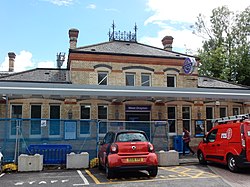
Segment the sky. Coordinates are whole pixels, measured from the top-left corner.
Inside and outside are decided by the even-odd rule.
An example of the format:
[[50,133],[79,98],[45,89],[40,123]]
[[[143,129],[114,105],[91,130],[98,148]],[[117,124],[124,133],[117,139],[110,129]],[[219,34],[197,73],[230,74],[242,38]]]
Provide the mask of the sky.
[[[171,36],[174,38],[173,45],[173,51],[195,55],[198,48],[202,48],[202,39],[194,34],[191,26],[197,21],[197,17],[200,13],[205,16],[208,22],[212,13],[212,9],[225,5],[232,11],[242,11],[250,4],[249,0],[211,0],[207,1],[201,0],[122,0],[1,0],[0,3],[0,71],[8,71],[8,52],[14,52],[16,55],[14,71],[17,72],[24,71],[36,68],[56,68],[56,53],[63,52],[68,54],[69,44],[68,32],[70,28],[75,28],[79,30],[79,34],[77,47],[100,43],[108,41],[108,32],[114,20],[116,31],[133,31],[135,24],[138,26],[137,37],[138,42],[156,47],[163,48],[161,41],[164,36]],[[66,60],[62,66],[66,68]]]

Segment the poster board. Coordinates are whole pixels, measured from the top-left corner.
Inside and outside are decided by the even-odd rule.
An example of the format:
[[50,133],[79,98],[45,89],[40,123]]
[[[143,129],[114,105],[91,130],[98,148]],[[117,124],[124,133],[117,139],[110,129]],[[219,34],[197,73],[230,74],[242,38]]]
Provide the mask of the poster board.
[[65,140],[69,140],[76,139],[77,130],[76,128],[77,124],[76,126],[76,121],[65,121],[64,125],[65,127]]
[[205,128],[204,120],[195,120],[195,137],[203,137],[205,133],[205,129],[204,126]]

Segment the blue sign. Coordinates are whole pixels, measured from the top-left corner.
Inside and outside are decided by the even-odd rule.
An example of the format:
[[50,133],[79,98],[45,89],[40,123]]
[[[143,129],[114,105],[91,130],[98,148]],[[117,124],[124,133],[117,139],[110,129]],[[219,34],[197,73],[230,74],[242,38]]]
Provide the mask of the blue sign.
[[195,59],[190,57],[186,58],[184,62],[183,69],[185,74],[192,74],[192,73],[194,70],[194,68],[197,64]]

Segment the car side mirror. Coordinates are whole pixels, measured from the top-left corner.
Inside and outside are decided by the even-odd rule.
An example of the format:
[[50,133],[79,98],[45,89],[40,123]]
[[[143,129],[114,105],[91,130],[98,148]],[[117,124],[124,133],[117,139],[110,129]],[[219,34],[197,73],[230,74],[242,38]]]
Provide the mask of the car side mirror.
[[203,140],[204,141],[202,142],[207,143],[207,139],[204,135]]
[[98,145],[103,145],[104,143],[103,139],[102,141],[101,139],[98,143]]

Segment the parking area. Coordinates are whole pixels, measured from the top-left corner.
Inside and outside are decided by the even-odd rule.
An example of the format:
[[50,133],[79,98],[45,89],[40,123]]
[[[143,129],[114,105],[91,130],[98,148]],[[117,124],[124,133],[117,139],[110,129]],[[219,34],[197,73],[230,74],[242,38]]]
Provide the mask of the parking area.
[[181,181],[193,179],[203,179],[210,180],[214,182],[218,181],[218,183],[222,181],[219,176],[215,174],[208,168],[204,166],[196,165],[190,166],[183,166],[163,167],[159,167],[158,175],[154,178],[149,177],[147,172],[139,171],[141,172],[135,172],[117,173],[115,178],[110,180],[106,178],[105,172],[97,169],[99,168],[94,168],[82,170],[57,170],[37,172],[7,173],[3,173],[0,177],[1,185],[10,187],[11,186],[28,186],[32,187],[37,186],[80,186],[89,185],[93,186],[98,185],[120,185],[129,184],[140,185],[149,183],[161,186],[161,184],[167,181],[174,181],[176,180]]

